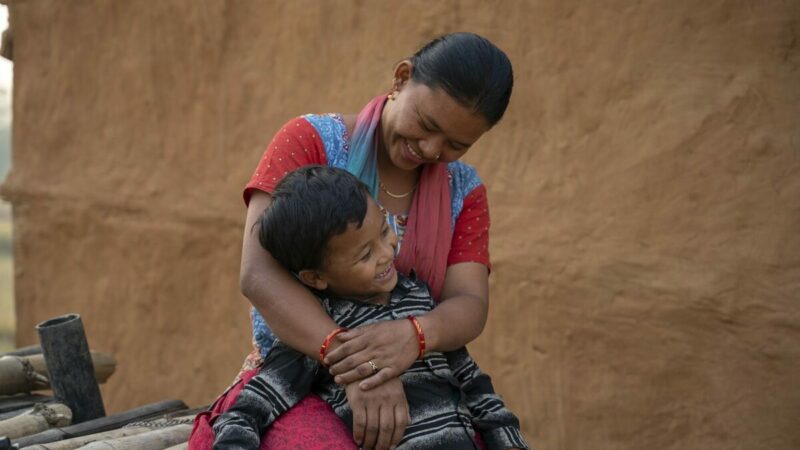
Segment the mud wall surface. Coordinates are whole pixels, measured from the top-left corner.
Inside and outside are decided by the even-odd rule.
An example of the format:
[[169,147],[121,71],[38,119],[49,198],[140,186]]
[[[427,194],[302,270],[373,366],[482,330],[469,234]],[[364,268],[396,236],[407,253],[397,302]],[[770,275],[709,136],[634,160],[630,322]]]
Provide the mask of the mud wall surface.
[[485,332],[470,348],[522,422],[528,440],[540,449],[787,449],[800,447],[800,145],[799,3],[794,1],[736,2],[644,1],[367,2],[355,1],[109,1],[11,0],[15,66],[13,170],[2,191],[14,206],[18,346],[36,342],[35,323],[68,311],[82,314],[92,348],[115,353],[120,366],[102,391],[110,413],[165,398],[179,398],[195,406],[209,402],[232,380],[249,348],[248,304],[238,290],[238,268],[244,213],[241,191],[272,134],[289,118],[307,112],[355,112],[374,95],[389,90],[393,65],[435,35],[463,29],[483,34],[507,51],[515,67],[516,87],[508,115],[464,157],[477,167],[488,187],[493,220],[490,321]]

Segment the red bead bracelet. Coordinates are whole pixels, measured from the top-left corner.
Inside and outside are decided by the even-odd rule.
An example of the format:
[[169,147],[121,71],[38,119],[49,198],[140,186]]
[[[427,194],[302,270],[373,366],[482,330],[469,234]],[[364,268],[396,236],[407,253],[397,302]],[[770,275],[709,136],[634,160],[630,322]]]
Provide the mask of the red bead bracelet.
[[329,334],[327,336],[323,342],[320,348],[320,361],[324,366],[324,359],[331,342],[335,336],[342,332],[347,331],[346,328],[341,327],[334,330]]
[[417,334],[418,339],[419,349],[418,359],[423,359],[425,354],[426,345],[424,333],[422,329],[421,325],[418,320],[415,316],[408,316],[407,318],[413,325]]

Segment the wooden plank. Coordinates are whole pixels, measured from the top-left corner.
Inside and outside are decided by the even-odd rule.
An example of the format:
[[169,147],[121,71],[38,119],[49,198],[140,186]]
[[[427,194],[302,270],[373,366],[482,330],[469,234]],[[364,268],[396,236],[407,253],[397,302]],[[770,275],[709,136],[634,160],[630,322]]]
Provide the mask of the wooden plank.
[[187,442],[192,428],[192,424],[182,424],[166,428],[153,430],[147,433],[100,442],[94,442],[83,447],[82,450],[161,450],[165,448]]
[[71,450],[79,448],[94,442],[104,441],[142,434],[153,430],[147,427],[124,427],[113,430],[52,442],[33,445],[32,446],[20,447],[29,450]]

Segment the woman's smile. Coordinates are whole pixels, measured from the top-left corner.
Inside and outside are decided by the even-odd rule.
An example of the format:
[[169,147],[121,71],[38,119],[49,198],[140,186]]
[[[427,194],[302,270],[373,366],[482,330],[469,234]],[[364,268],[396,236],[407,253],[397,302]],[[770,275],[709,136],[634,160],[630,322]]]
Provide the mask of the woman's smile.
[[403,139],[403,143],[405,148],[404,157],[410,162],[416,164],[421,164],[426,162],[424,158],[414,150],[410,144],[407,139]]

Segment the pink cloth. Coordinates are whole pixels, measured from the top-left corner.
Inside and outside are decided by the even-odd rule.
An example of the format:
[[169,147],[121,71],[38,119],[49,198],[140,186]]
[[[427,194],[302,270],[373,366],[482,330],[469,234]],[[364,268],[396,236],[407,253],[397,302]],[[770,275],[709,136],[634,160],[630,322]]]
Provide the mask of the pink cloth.
[[[275,421],[262,438],[261,449],[345,450],[359,449],[352,438],[352,432],[344,422],[335,414],[330,406],[316,395],[310,394],[294,407]],[[193,429],[188,443],[190,450],[212,450],[214,438],[212,426],[217,417],[232,406],[238,394],[247,382],[258,373],[259,367],[243,373],[241,379],[215,401],[210,410],[202,412],[196,416]]]
[[440,301],[444,283],[452,237],[451,222],[451,194],[445,164],[426,164],[423,169],[420,180],[408,217],[408,222],[400,253],[394,261],[399,272],[409,274],[412,268],[417,275],[428,283],[435,301]]
[[[358,447],[352,437],[352,432],[344,422],[336,415],[331,407],[315,394],[309,394],[303,400],[277,419],[262,437],[261,450],[277,449],[298,450],[357,450]],[[239,393],[250,379],[257,374],[260,368],[255,368],[242,373],[242,377],[215,401],[210,410],[201,412],[196,416],[188,444],[189,450],[212,450],[214,436],[212,425],[217,418],[233,405]],[[488,449],[480,434],[476,430],[475,441],[480,450]]]

